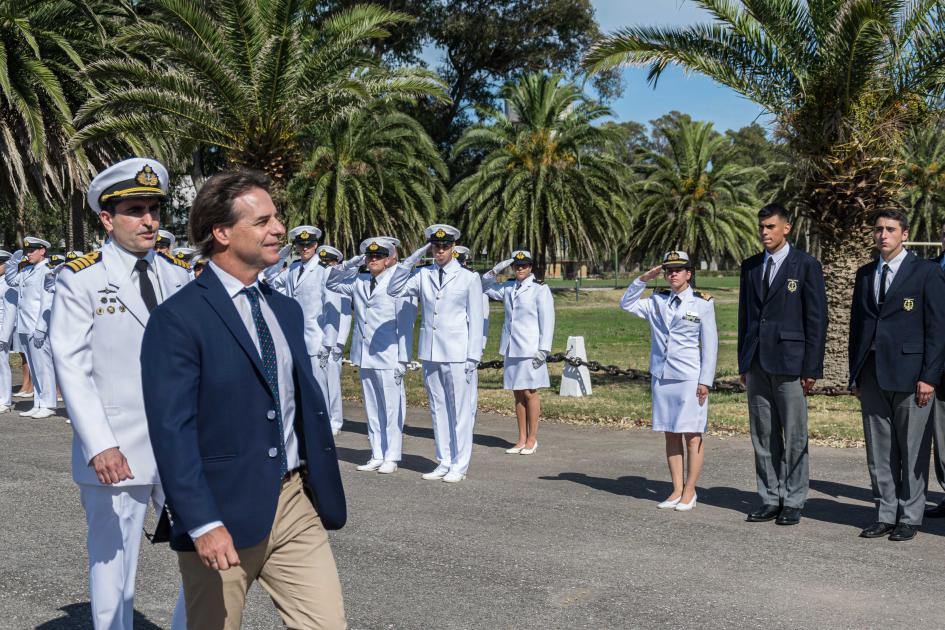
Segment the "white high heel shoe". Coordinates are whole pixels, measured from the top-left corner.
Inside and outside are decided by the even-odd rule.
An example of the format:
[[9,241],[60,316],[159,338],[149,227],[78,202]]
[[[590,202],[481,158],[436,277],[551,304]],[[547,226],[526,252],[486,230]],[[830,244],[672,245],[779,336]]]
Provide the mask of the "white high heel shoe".
[[525,447],[515,447],[513,446],[505,451],[506,454],[519,454],[522,450]]
[[680,503],[681,499],[681,494],[680,497],[675,498],[677,499],[666,500],[662,502],[657,505],[657,509],[671,509],[676,507]]
[[537,451],[538,445],[537,440],[533,448],[525,448],[523,447],[520,451],[519,455],[531,455],[535,453]]
[[688,503],[680,503],[675,506],[675,511],[681,511],[685,512],[688,511],[692,511],[695,506],[697,502],[697,495],[694,495],[692,500]]

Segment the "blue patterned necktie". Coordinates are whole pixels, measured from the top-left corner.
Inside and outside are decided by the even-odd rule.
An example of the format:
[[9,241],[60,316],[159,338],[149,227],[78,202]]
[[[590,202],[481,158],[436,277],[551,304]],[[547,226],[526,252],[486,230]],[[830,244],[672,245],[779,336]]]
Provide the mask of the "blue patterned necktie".
[[242,290],[248,298],[251,306],[253,320],[256,328],[265,379],[275,400],[275,410],[279,436],[278,447],[280,462],[280,476],[284,477],[288,471],[284,439],[284,431],[278,383],[278,375],[277,358],[273,341],[270,330],[263,316],[259,300],[259,291],[254,287],[249,287]]

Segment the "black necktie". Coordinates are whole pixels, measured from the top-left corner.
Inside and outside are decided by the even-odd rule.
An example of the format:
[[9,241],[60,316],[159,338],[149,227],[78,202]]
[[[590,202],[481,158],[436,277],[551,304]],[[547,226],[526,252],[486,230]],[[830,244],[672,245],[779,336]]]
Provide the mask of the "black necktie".
[[143,259],[138,259],[135,264],[135,268],[138,273],[139,288],[141,296],[150,314],[156,308],[158,304],[153,285],[147,273],[149,266],[148,260]]
[[878,305],[881,306],[884,304],[886,296],[886,283],[888,275],[889,269],[889,265],[886,263],[884,263],[882,269],[880,281],[879,292]]
[[764,274],[762,291],[763,301],[767,299],[769,287],[771,276],[771,271],[774,264],[773,257],[769,256],[768,260],[765,266],[765,270]]
[[376,277],[372,277],[370,281],[370,288],[369,295],[372,295],[374,290],[375,290],[377,283]]
[[671,302],[672,309],[675,310],[681,304],[681,300],[679,296],[674,296]]
[[296,278],[296,282],[298,282],[304,270],[304,265],[300,265],[298,269],[297,277]]
[[441,266],[439,269],[439,286],[441,287],[443,286],[444,270]]

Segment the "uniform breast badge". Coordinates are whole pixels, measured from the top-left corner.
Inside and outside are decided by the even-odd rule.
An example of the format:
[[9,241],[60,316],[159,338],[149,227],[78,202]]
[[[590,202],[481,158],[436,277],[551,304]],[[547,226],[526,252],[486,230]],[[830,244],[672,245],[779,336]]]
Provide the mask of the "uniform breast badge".
[[796,292],[798,288],[798,279],[787,279],[787,288],[789,292]]
[[914,298],[904,298],[903,303],[903,309],[906,311],[912,311],[914,307],[915,302]]
[[695,322],[697,323],[701,321],[698,312],[688,311],[683,318],[688,321]]

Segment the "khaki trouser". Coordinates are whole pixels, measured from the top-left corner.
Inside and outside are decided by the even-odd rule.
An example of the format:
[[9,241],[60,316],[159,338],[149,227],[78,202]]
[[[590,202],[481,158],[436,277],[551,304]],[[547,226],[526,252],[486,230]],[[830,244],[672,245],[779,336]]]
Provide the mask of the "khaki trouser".
[[189,630],[239,630],[247,591],[254,580],[258,580],[271,597],[283,621],[289,629],[309,630],[313,629],[336,630],[346,628],[341,589],[327,534],[303,488],[300,474],[293,473],[283,481],[271,533],[256,546],[237,550],[241,564],[224,571],[213,570],[204,566],[195,552],[179,552],[178,559],[183,581]]

